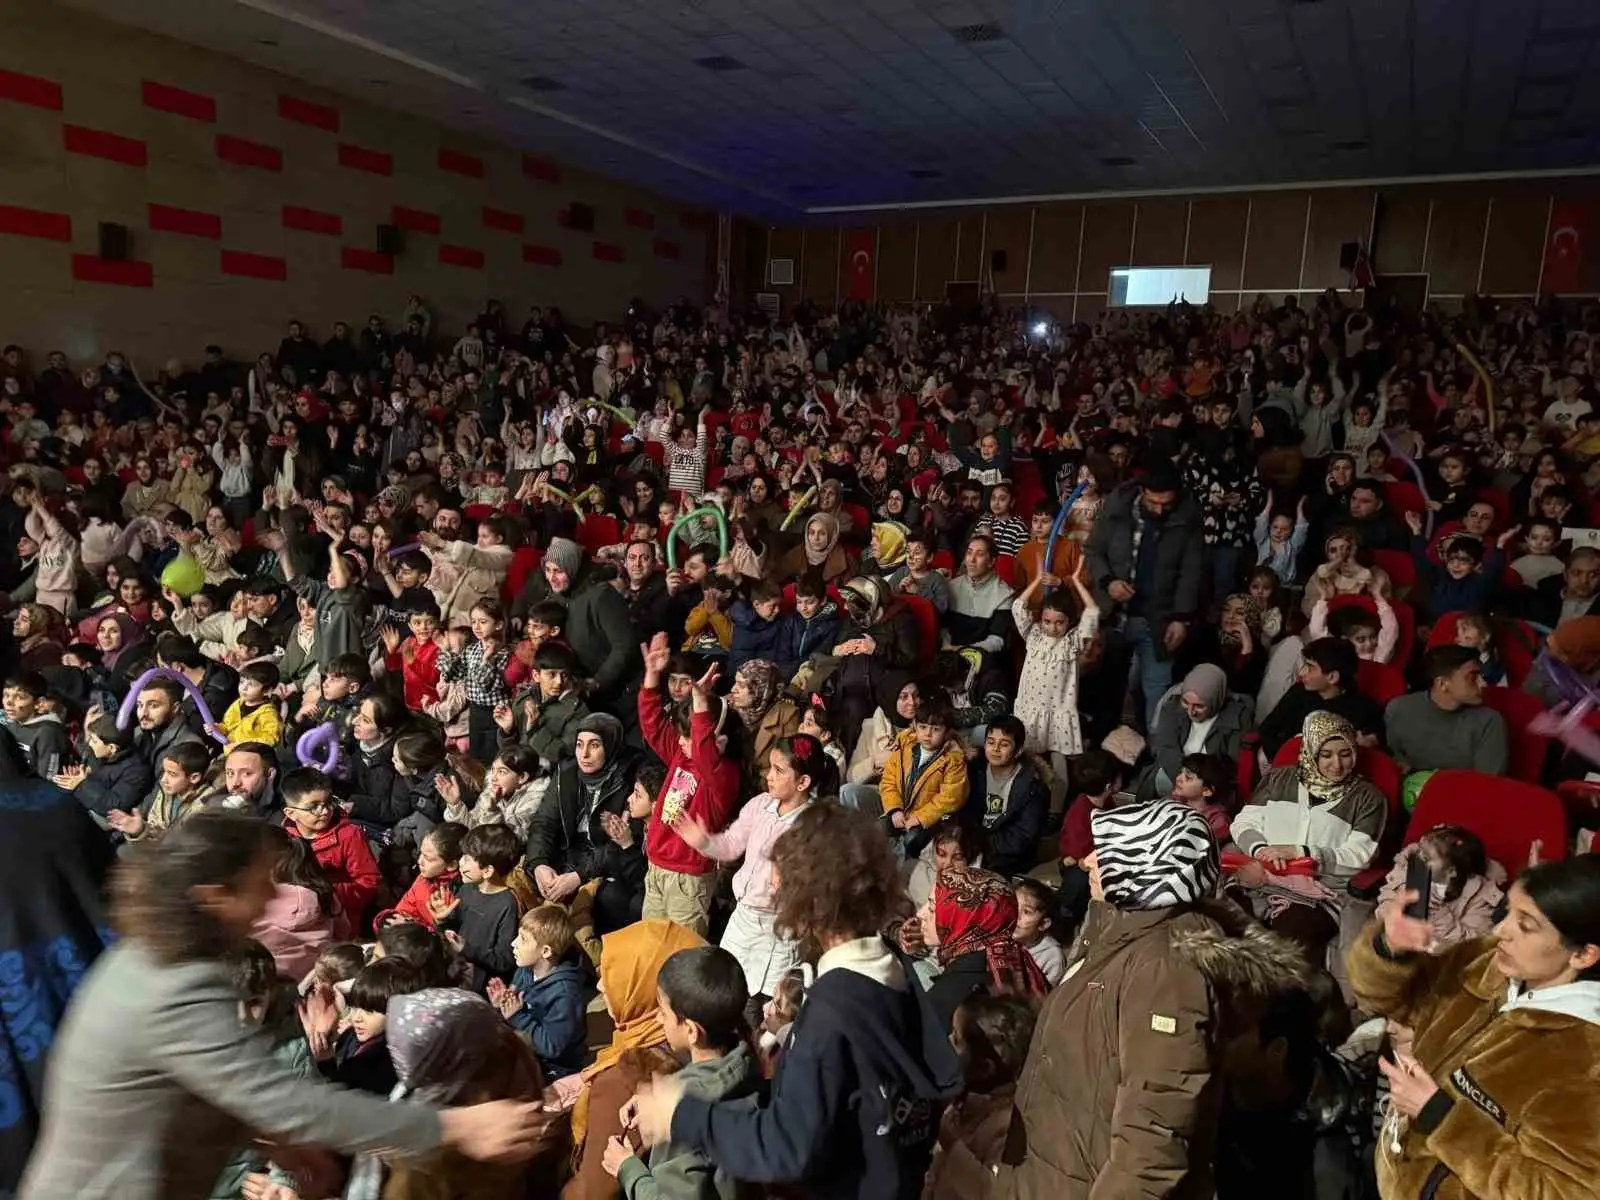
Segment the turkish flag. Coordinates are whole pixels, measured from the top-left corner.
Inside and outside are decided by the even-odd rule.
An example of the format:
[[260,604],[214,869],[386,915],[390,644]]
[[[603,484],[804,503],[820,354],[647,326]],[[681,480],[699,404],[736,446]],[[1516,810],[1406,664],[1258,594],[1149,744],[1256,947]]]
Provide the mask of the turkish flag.
[[848,285],[845,298],[852,300],[870,301],[874,299],[875,289],[875,230],[854,230],[849,237],[847,247]]
[[1540,287],[1544,293],[1571,293],[1580,290],[1580,272],[1585,251],[1590,213],[1587,203],[1559,199],[1552,205]]

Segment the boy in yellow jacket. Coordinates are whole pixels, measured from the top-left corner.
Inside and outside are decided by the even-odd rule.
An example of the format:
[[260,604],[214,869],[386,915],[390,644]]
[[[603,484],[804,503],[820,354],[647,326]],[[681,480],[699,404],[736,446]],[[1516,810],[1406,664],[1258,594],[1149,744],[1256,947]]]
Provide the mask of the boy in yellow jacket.
[[216,728],[227,738],[227,751],[245,742],[258,742],[269,746],[277,744],[283,728],[275,691],[279,683],[279,673],[275,664],[268,662],[252,662],[240,669],[238,697],[228,708]]
[[905,838],[903,848],[908,856],[917,852],[927,837],[926,831],[960,810],[967,800],[969,788],[965,757],[959,739],[954,737],[954,715],[947,700],[941,695],[932,695],[919,699],[911,728],[902,732],[886,764],[878,789],[882,808],[895,835]]

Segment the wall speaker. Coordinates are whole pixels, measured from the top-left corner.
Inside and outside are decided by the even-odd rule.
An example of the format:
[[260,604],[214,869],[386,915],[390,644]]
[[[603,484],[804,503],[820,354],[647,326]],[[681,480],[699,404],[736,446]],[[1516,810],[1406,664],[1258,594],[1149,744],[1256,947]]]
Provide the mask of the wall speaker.
[[1339,262],[1340,269],[1344,271],[1351,271],[1355,268],[1360,252],[1360,243],[1352,241],[1341,244]]
[[392,257],[401,255],[404,251],[405,244],[404,233],[397,225],[379,224],[377,228],[376,237],[376,249],[378,253]]
[[100,222],[98,228],[98,254],[101,259],[108,261],[128,261],[131,256],[131,246],[130,231],[126,226],[114,223]]
[[594,231],[596,214],[592,206],[575,201],[569,204],[567,227],[575,231],[586,232]]
[[1002,273],[1007,270],[1008,254],[1005,249],[996,250],[991,253],[991,272],[996,273]]

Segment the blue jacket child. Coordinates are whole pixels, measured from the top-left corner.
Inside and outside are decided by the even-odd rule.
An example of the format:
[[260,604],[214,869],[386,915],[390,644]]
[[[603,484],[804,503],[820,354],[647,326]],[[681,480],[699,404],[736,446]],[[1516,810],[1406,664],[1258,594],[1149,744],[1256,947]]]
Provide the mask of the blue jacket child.
[[791,678],[807,658],[816,653],[830,653],[838,642],[842,621],[837,603],[825,597],[811,619],[804,618],[798,608],[783,615],[778,622],[780,627],[778,643],[772,656],[783,679]]
[[510,986],[522,997],[522,1006],[507,1019],[510,1026],[518,1032],[528,1035],[547,1082],[582,1070],[587,1057],[585,982],[582,970],[574,961],[558,962],[544,978],[536,978],[530,967],[517,967]]
[[781,644],[784,615],[779,615],[770,620],[762,617],[750,601],[742,598],[732,603],[731,614],[734,629],[728,664],[729,673],[734,673],[746,662],[756,659],[775,659],[777,647]]

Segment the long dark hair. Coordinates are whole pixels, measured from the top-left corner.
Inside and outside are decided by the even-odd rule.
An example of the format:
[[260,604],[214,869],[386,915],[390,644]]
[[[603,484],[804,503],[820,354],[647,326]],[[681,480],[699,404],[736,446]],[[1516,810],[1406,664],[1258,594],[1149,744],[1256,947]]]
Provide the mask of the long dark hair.
[[198,812],[168,831],[159,841],[153,839],[132,844],[113,881],[112,908],[114,926],[122,936],[135,941],[166,966],[197,960],[221,959],[236,947],[238,938],[194,901],[193,889],[205,886],[237,887],[247,870],[274,852],[269,826],[254,816],[228,811]]
[[[1518,875],[1518,881],[1530,899],[1556,930],[1567,948],[1576,951],[1590,945],[1600,946],[1600,856],[1589,854],[1541,864]],[[1578,973],[1578,979],[1586,981],[1600,981],[1600,962]]]
[[279,852],[273,876],[275,882],[281,885],[297,886],[307,889],[317,897],[320,912],[325,917],[333,917],[335,910],[335,896],[332,886],[317,860],[307,840],[291,836],[281,827],[268,825],[267,839]]

